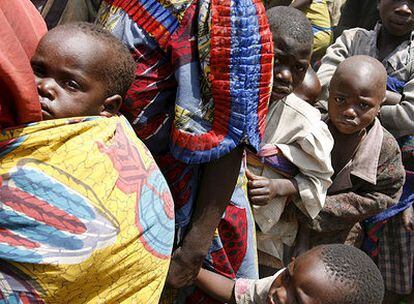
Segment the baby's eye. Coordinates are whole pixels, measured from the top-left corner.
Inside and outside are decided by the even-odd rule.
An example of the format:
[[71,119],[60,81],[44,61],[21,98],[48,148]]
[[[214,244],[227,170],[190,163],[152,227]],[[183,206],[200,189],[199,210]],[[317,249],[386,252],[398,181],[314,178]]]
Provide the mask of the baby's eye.
[[43,68],[40,67],[36,65],[32,65],[32,69],[35,76],[40,77],[44,76],[44,72]]
[[345,102],[345,98],[340,96],[336,97],[334,98],[336,99],[334,99],[337,104],[343,104]]
[[72,80],[66,80],[65,82],[65,86],[69,88],[71,90],[79,90],[80,88],[80,86],[76,81]]

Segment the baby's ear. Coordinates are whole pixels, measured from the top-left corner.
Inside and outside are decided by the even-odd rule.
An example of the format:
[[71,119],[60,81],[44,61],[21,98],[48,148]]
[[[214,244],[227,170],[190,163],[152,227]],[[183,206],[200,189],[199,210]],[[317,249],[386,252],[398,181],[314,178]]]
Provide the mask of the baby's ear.
[[102,116],[107,117],[111,117],[117,114],[122,104],[122,98],[120,95],[116,94],[106,98],[103,104],[103,109],[100,113],[99,115]]

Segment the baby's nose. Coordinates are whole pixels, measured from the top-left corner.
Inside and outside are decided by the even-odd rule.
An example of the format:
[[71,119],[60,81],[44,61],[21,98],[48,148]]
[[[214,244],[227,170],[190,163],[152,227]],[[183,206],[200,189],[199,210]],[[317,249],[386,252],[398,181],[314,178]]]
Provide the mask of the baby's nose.
[[56,97],[55,90],[55,81],[51,78],[37,78],[39,77],[36,78],[37,88],[39,96],[47,98],[51,100],[52,100]]

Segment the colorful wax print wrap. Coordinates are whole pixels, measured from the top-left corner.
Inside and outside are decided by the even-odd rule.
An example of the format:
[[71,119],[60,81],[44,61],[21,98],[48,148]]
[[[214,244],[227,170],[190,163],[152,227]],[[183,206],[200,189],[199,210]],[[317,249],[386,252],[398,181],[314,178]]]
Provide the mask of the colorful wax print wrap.
[[[190,221],[198,188],[200,164],[220,158],[238,145],[245,144],[257,150],[263,135],[268,102],[271,90],[273,47],[272,36],[268,26],[264,8],[260,0],[186,0],[182,1],[168,0],[104,0],[98,15],[98,21],[128,46],[137,64],[135,81],[129,91],[121,111],[131,123],[138,136],[142,139],[156,159],[170,186],[175,201],[176,215],[177,244],[181,239]],[[207,267],[230,277],[257,277],[257,263],[252,216],[246,193],[246,181],[243,167],[235,191],[214,238],[214,243],[206,260]]]
[[168,270],[174,235],[174,219],[173,202],[166,182],[145,146],[139,141],[127,121],[122,117],[105,118],[101,117],[90,117],[44,121],[19,128],[2,130],[0,137],[0,303],[158,303]]
[[[246,163],[243,161],[235,189],[233,193],[230,201],[214,234],[212,244],[204,261],[203,267],[231,279],[243,278],[258,279],[259,275],[258,270],[258,265],[255,228],[254,220],[247,194],[247,179],[245,175]],[[169,304],[190,304],[194,303],[203,304],[219,304],[220,302],[215,300],[198,288],[193,286],[181,289],[171,295],[170,291],[164,295],[162,303]],[[182,211],[187,209],[176,210],[176,217],[182,221],[189,217]],[[178,238],[182,237],[182,229],[178,229],[177,234]],[[191,204],[195,201],[189,200],[186,206]]]
[[271,90],[273,49],[272,35],[268,26],[264,8],[260,0],[185,0],[181,1],[169,0],[165,1],[149,0],[105,0],[97,17],[101,23],[130,48],[137,64],[136,79],[127,95],[126,101],[121,111],[129,120],[139,136],[154,155],[170,150],[174,157],[186,163],[197,164],[217,159],[228,153],[243,142],[258,150],[263,135],[268,102]]

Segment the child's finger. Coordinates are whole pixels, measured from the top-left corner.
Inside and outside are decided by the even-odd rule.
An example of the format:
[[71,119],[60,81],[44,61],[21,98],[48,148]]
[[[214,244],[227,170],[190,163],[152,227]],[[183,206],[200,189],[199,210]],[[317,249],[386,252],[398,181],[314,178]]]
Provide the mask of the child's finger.
[[257,179],[258,176],[252,173],[248,170],[246,170],[246,176],[249,180],[253,180]]
[[264,178],[265,179],[260,179],[249,181],[251,182],[247,185],[251,188],[257,188],[268,187],[269,182],[268,181],[268,180]]
[[267,204],[269,200],[269,197],[266,195],[263,195],[259,196],[251,197],[250,200],[251,204],[255,205],[262,206]]
[[258,188],[253,188],[249,189],[248,194],[249,192],[249,195],[253,197],[254,196],[269,195],[269,189],[267,188],[260,187]]

